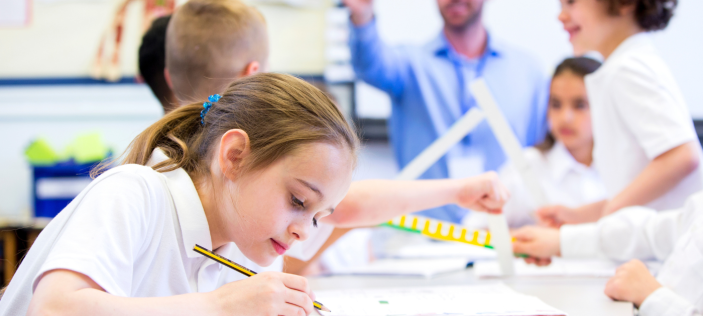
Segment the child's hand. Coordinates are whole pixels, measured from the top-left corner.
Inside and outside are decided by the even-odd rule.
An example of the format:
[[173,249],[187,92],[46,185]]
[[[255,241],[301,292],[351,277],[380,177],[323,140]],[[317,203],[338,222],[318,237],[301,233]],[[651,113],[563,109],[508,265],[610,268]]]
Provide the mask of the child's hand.
[[635,306],[639,307],[649,295],[662,286],[652,275],[644,264],[638,260],[632,260],[618,267],[615,275],[607,283],[604,291],[606,295],[615,300],[632,302]]
[[229,283],[212,292],[215,303],[219,310],[219,315],[310,315],[314,313],[313,301],[314,297],[305,278],[299,276],[277,272],[264,272],[243,280]]
[[477,176],[459,180],[461,185],[457,198],[457,203],[459,206],[473,210],[491,213],[501,213],[501,210],[510,195],[507,189],[500,181],[498,175],[494,172],[488,172]]
[[512,231],[512,235],[515,239],[513,243],[513,251],[517,254],[524,254],[532,258],[527,258],[525,262],[541,265],[546,265],[551,262],[549,258],[560,255],[560,236],[559,229],[534,226],[526,226],[519,229]]
[[535,212],[538,224],[541,226],[556,228],[561,227],[565,223],[564,218],[568,216],[566,215],[573,210],[561,205],[552,205],[550,206],[542,207]]

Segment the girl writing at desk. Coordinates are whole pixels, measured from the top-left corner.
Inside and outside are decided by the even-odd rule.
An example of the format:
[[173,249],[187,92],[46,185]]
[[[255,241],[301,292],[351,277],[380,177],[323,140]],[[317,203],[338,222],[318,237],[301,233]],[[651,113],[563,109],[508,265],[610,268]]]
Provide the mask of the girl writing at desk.
[[[261,315],[308,315],[313,313],[313,296],[304,277],[281,273],[280,257],[284,254],[308,260],[326,240],[333,227],[322,222],[347,226],[377,224],[402,213],[416,211],[415,207],[432,207],[448,203],[456,203],[484,210],[501,208],[506,194],[493,174],[463,181],[394,182],[372,181],[350,184],[360,141],[341,113],[323,93],[300,79],[280,74],[258,74],[233,82],[221,97],[213,94],[206,102],[187,105],[171,112],[141,133],[131,144],[121,165],[105,172],[94,181],[46,227],[27,254],[0,302],[0,315]],[[248,278],[192,251],[196,243],[255,271],[268,271]],[[379,205],[379,209],[363,205]]]

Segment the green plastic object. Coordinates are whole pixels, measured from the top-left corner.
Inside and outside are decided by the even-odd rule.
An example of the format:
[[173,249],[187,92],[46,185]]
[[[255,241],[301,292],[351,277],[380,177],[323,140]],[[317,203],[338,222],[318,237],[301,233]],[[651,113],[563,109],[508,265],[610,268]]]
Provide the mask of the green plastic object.
[[46,139],[40,138],[32,142],[25,151],[25,156],[30,164],[37,166],[49,166],[63,161],[67,161],[72,158],[78,164],[83,164],[97,162],[106,158],[110,153],[109,147],[104,143],[100,133],[95,132],[78,135],[66,148],[62,153],[57,152],[51,147]]
[[98,133],[86,133],[78,136],[71,145],[69,150],[70,154],[78,164],[82,164],[99,161],[107,157],[109,149],[104,143],[100,134]]
[[61,159],[59,155],[48,143],[45,139],[40,138],[30,143],[30,144],[25,151],[25,156],[30,164],[40,166],[52,165],[56,163]]

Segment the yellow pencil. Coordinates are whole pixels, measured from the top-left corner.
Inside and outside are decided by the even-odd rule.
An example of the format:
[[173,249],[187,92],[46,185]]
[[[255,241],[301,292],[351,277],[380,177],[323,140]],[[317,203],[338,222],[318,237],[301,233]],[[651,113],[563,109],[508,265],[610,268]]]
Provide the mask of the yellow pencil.
[[[209,250],[201,246],[196,244],[193,250],[211,259],[228,267],[249,277],[257,274],[257,273],[232,261]],[[330,312],[330,310],[320,303],[314,300],[313,304],[316,309],[328,312]]]

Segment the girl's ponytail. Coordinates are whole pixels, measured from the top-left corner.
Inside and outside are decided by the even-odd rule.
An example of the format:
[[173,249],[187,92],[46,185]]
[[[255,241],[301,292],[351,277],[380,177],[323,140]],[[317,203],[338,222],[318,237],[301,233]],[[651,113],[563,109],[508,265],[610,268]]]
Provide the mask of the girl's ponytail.
[[[182,167],[192,176],[206,175],[213,147],[225,132],[232,129],[242,129],[249,135],[252,156],[247,169],[256,169],[267,166],[295,149],[302,144],[321,141],[334,143],[349,149],[355,159],[359,144],[358,138],[340,111],[323,92],[300,79],[288,75],[268,73],[249,76],[233,82],[218,101],[213,103],[201,122],[202,102],[183,106],[169,113],[137,136],[123,155],[122,164],[132,164],[147,165],[154,149],[159,148],[170,158],[151,167],[155,170],[165,173]],[[105,161],[91,171],[91,176],[95,177],[106,170],[111,163]]]

